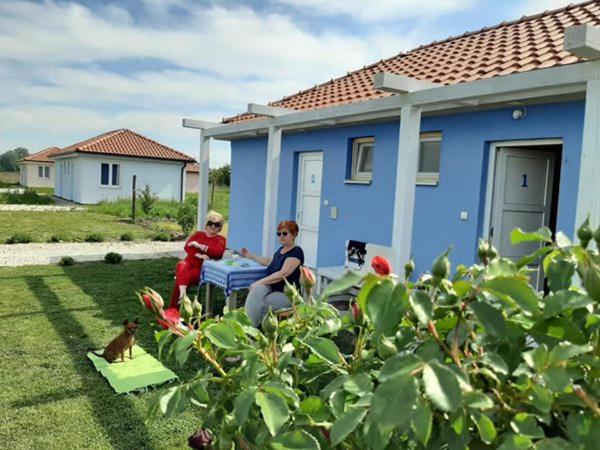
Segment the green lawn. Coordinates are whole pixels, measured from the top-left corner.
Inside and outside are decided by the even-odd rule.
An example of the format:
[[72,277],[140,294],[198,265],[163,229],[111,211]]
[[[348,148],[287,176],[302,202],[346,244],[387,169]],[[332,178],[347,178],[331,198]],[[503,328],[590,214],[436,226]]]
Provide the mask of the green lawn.
[[[204,413],[197,407],[177,417],[144,425],[144,419],[152,392],[117,396],[85,357],[87,348],[103,346],[120,332],[122,319],[139,317],[142,321],[137,343],[156,357],[157,349],[153,336],[154,325],[151,317],[137,302],[134,292],[146,285],[152,286],[168,298],[173,283],[171,273],[176,259],[166,258],[146,261],[127,261],[120,265],[107,265],[103,263],[86,263],[64,268],[56,266],[33,266],[17,268],[0,268],[0,341],[0,374],[2,382],[0,393],[0,447],[19,449],[107,449],[156,449],[187,448],[186,439],[200,424],[198,418]],[[191,376],[199,367],[197,359],[191,358],[196,365],[182,371],[169,361],[164,363],[181,376]]]
[[0,243],[3,243],[16,232],[29,234],[35,242],[46,242],[54,235],[60,236],[63,241],[83,241],[86,236],[93,233],[101,234],[106,240],[119,240],[121,234],[128,232],[133,234],[134,239],[150,239],[160,232],[172,232],[176,234],[180,233],[181,229],[176,223],[167,221],[149,222],[143,226],[126,222],[115,216],[84,211],[63,212],[15,211],[2,211],[0,215]]

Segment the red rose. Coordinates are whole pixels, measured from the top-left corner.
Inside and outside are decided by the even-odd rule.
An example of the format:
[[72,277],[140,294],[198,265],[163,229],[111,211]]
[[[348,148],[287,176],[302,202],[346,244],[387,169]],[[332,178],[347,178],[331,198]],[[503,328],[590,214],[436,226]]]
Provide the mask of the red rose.
[[179,311],[175,308],[167,308],[163,313],[163,318],[157,318],[157,321],[162,328],[165,329],[178,326],[180,322],[180,316]]
[[355,302],[352,302],[351,307],[353,316],[355,321],[359,321],[358,320],[360,316],[360,309],[359,305]]
[[142,299],[145,305],[148,309],[153,310],[152,299],[151,301],[150,295],[146,294],[145,293],[142,297]]
[[385,276],[389,275],[392,271],[391,265],[389,261],[385,258],[381,256],[375,256],[372,260],[371,264],[373,269],[378,275]]

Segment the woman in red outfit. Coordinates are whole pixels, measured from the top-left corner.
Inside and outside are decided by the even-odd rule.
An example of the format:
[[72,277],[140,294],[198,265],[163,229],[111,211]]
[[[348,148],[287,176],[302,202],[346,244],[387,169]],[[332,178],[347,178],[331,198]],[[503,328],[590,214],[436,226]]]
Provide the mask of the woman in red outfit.
[[188,286],[198,284],[203,261],[207,259],[219,259],[223,256],[226,246],[226,239],[222,236],[218,235],[222,228],[224,220],[221,214],[214,212],[208,212],[205,230],[194,233],[187,241],[184,248],[187,255],[184,260],[177,263],[175,271],[175,286],[170,301],[170,307],[175,308],[179,308],[178,302],[186,293]]

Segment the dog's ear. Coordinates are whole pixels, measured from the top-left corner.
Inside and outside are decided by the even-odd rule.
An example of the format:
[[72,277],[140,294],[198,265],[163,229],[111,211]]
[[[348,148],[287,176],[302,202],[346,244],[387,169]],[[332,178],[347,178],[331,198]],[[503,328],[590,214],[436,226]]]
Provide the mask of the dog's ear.
[[136,317],[133,322],[137,325],[139,325],[139,318]]
[[124,319],[123,324],[124,326],[128,325],[129,321],[128,319]]

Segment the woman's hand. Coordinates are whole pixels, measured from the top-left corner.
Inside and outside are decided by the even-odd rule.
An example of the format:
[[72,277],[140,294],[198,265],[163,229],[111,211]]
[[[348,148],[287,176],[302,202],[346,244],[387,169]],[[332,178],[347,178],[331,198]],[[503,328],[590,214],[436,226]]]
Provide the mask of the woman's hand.
[[199,259],[204,260],[208,260],[209,258],[209,256],[205,254],[197,253],[194,256]]
[[246,258],[249,258],[251,254],[248,249],[244,247],[239,252],[241,255],[242,256]]
[[187,243],[187,246],[194,247],[200,249],[200,244],[196,241],[191,241]]

